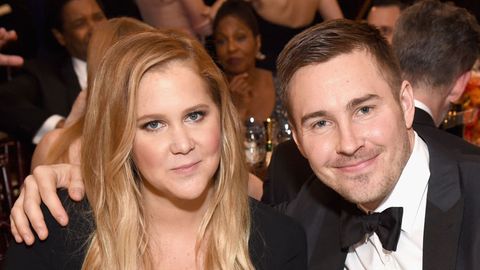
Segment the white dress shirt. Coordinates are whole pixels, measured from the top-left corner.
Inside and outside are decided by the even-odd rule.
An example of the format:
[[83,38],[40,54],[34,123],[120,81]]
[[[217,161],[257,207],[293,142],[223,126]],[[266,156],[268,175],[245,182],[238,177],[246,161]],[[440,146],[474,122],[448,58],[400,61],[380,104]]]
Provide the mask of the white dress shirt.
[[[33,144],[38,144],[43,137],[46,133],[52,130],[57,126],[58,122],[65,118],[59,115],[55,114],[46,119],[45,121],[35,135],[32,140]],[[87,83],[87,69],[86,62],[77,58],[72,57],[72,62],[75,73],[77,78],[78,78],[81,89],[86,89]]]
[[422,102],[418,100],[415,99],[414,102],[414,106],[417,108],[424,110],[426,112],[433,118],[432,113],[429,107]]
[[401,227],[401,231],[396,251],[392,251],[384,250],[378,236],[374,233],[366,237],[365,241],[352,246],[349,251],[345,263],[345,269],[383,269],[387,270],[402,269],[411,270],[422,269],[423,243],[424,226],[428,185],[428,181],[430,176],[429,163],[429,155],[427,146],[423,140],[415,133],[415,139],[413,151],[393,191],[381,204],[374,212],[381,212],[390,207],[403,207],[403,214]]

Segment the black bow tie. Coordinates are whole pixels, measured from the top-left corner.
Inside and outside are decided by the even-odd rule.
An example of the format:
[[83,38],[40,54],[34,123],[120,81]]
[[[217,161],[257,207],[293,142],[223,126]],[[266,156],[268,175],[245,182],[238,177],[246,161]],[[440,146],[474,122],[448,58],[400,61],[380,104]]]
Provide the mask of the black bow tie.
[[360,212],[353,214],[342,211],[340,219],[340,242],[343,249],[347,249],[351,246],[363,240],[366,234],[376,233],[380,240],[384,249],[391,251],[395,251],[396,249],[400,234],[403,211],[403,207],[391,207],[380,213],[365,214]]

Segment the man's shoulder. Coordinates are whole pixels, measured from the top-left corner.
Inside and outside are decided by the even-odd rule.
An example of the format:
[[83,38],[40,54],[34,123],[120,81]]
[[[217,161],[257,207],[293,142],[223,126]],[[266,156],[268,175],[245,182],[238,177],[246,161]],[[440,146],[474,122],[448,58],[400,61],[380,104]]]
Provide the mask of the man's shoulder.
[[259,266],[263,269],[276,269],[283,268],[287,265],[294,264],[302,269],[306,269],[306,237],[304,229],[295,221],[291,218],[276,211],[270,207],[251,198],[250,207],[252,214],[252,222],[250,242],[250,252],[255,265]]
[[476,155],[480,156],[480,147],[474,145],[459,137],[442,130],[435,127],[423,126],[425,127],[415,127],[415,131],[417,131],[418,135],[425,140],[429,140],[437,142],[440,145],[447,150],[456,152],[461,154]]

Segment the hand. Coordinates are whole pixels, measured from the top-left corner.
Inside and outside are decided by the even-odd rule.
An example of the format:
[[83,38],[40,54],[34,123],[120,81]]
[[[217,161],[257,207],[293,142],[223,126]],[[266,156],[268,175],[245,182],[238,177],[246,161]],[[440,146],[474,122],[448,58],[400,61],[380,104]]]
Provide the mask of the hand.
[[[0,54],[0,65],[5,66],[22,66],[24,61],[22,57],[14,55],[8,55]],[[0,30],[0,48],[4,46],[7,42],[12,41],[17,39],[17,35],[15,31],[14,30],[8,31],[7,32],[5,28],[1,27]]]
[[253,88],[248,79],[248,73],[244,73],[235,76],[230,80],[229,84],[230,90],[232,94],[232,98],[233,102],[237,105],[237,109],[246,108],[247,104],[249,104],[252,98],[253,92]]
[[42,200],[55,219],[60,225],[65,226],[68,224],[68,216],[64,208],[57,195],[56,189],[60,187],[67,188],[70,197],[76,201],[80,201],[84,196],[84,187],[79,166],[67,164],[59,164],[55,165],[48,165],[38,166],[34,169],[33,174],[28,176],[25,180],[19,196],[11,210],[10,218],[11,226],[11,231],[17,244],[23,241],[28,245],[34,244],[34,237],[29,225],[29,221],[40,239],[43,240],[47,238],[48,233],[40,205]]
[[77,97],[68,116],[65,121],[64,127],[68,127],[77,122],[81,117],[85,115],[86,101],[86,97],[87,95],[86,90],[82,90]]

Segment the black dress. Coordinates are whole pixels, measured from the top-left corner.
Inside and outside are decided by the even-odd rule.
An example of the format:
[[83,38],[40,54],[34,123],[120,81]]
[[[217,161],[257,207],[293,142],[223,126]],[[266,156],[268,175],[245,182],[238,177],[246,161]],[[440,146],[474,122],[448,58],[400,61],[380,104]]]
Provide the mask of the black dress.
[[[90,212],[90,207],[85,199],[80,203],[75,203],[70,200],[66,191],[60,191],[59,195],[69,215],[69,226],[61,227],[54,219],[43,204],[42,209],[49,232],[49,236],[45,241],[41,241],[37,238],[35,244],[29,247],[24,244],[12,243],[7,253],[4,269],[13,269],[17,270],[26,269],[81,269],[86,250],[88,246],[90,233],[94,227]],[[273,209],[252,199],[250,203],[252,218],[252,224],[249,248],[252,261],[256,269],[270,269],[275,270],[284,269],[299,270],[307,268],[305,231],[290,218],[274,211]]]

